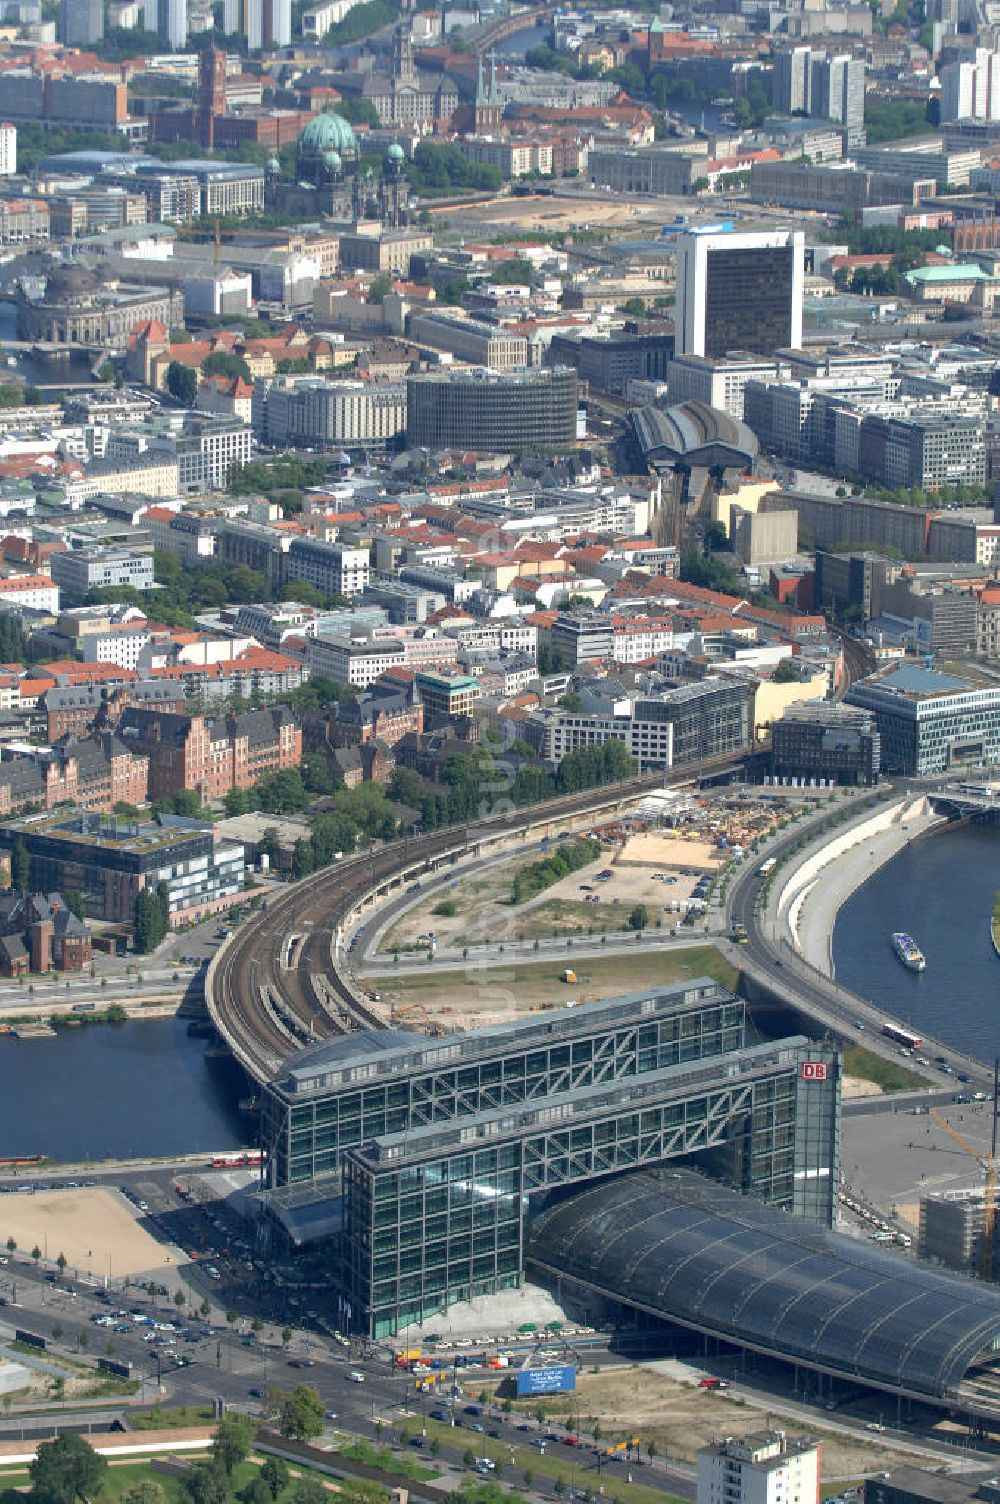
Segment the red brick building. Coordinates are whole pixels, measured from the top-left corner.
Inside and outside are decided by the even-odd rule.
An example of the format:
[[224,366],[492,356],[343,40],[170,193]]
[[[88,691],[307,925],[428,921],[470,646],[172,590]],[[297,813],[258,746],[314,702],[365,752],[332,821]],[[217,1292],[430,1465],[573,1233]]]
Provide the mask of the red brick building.
[[302,753],[302,732],[290,710],[282,707],[214,718],[166,713],[129,706],[120,719],[118,734],[129,748],[149,759],[149,798],[156,799],[187,789],[195,790],[203,800],[222,797],[233,787],[248,788],[268,774],[300,766]]

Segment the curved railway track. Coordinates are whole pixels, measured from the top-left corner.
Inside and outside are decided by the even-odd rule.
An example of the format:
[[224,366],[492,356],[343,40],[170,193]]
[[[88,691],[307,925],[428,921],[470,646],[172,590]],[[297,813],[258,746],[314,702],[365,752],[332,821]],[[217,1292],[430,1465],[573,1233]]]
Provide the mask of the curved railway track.
[[[550,801],[522,810],[390,845],[322,870],[271,897],[265,910],[241,926],[213,958],[206,980],[206,999],[217,1030],[239,1062],[259,1084],[272,1077],[284,1059],[314,1041],[358,1029],[387,1026],[335,959],[336,930],[370,894],[423,874],[443,859],[455,860],[501,838],[584,814],[611,810],[662,783],[662,774],[652,774]],[[677,781],[693,781],[701,774],[734,764],[732,755],[677,772]]]

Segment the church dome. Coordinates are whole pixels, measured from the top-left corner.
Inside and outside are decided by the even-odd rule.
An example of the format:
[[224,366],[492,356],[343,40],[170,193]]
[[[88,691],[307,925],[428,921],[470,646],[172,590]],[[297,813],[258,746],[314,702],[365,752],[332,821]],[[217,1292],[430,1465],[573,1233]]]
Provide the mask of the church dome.
[[300,157],[322,157],[327,151],[352,152],[357,151],[357,140],[351,124],[341,116],[331,111],[325,111],[316,116],[306,124],[298,139],[297,150]]
[[392,143],[389,147],[387,153],[387,159],[390,163],[399,164],[403,163],[405,159],[405,153],[402,147],[397,143]]
[[342,159],[340,153],[332,149],[324,152],[323,157],[324,166],[332,173],[339,173],[342,168]]

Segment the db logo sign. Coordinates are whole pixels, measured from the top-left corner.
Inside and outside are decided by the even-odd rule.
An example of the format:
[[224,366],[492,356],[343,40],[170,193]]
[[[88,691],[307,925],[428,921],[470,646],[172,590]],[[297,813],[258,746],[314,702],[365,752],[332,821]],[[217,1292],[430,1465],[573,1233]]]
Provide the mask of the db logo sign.
[[801,1078],[806,1081],[826,1081],[828,1077],[828,1063],[820,1061],[804,1061],[801,1066]]

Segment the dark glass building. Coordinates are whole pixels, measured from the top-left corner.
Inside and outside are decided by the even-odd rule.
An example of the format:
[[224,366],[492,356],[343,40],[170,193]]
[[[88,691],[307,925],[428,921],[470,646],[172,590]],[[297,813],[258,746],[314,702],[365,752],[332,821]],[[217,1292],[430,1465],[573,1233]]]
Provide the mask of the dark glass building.
[[575,444],[578,386],[576,371],[564,366],[504,372],[478,368],[408,377],[407,385],[407,438],[410,446],[435,450],[455,447],[497,451],[535,446],[541,448],[565,448]]

